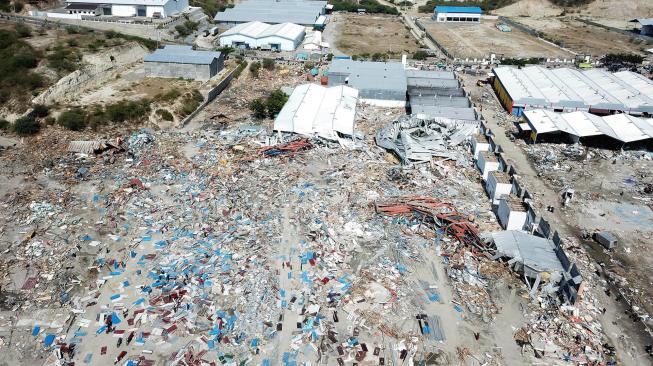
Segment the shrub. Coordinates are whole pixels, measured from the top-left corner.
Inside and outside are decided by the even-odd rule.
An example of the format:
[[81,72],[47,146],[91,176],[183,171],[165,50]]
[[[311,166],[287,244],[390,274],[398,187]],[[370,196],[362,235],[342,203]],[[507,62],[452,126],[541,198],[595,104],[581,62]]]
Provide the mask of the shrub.
[[160,101],[173,101],[179,97],[181,96],[181,92],[176,89],[172,89],[167,92],[166,93],[155,96],[155,100]]
[[259,98],[257,98],[250,102],[249,108],[253,113],[255,118],[265,118],[267,115],[267,108],[266,104],[263,99]]
[[217,52],[218,51],[224,54],[225,56],[233,52],[234,52],[235,49],[233,47],[227,46],[223,46],[218,48],[217,47]]
[[50,116],[49,116],[44,119],[44,123],[49,126],[54,125],[56,123],[56,119],[54,117]]
[[198,90],[194,90],[184,96],[181,112],[181,116],[186,116],[194,112],[204,100],[203,96],[201,94]]
[[236,79],[239,77],[242,72],[247,66],[248,65],[247,61],[242,61],[237,67],[233,75],[233,78]]
[[75,131],[80,131],[86,128],[87,125],[86,120],[86,116],[84,112],[78,109],[74,109],[63,112],[59,116],[57,122],[58,124],[67,129]]
[[41,127],[39,123],[35,119],[31,117],[22,117],[18,119],[14,122],[13,129],[15,133],[22,136],[33,135],[39,132]]
[[145,99],[138,101],[130,101],[124,100],[111,104],[105,106],[105,115],[107,119],[113,122],[120,122],[136,120],[140,120],[146,117],[150,110],[150,102]]
[[4,103],[8,101],[11,95],[10,94],[7,90],[1,90],[0,88],[0,103]]
[[269,117],[273,117],[277,115],[288,100],[288,96],[283,92],[278,89],[273,91],[266,101],[266,105]]
[[416,60],[426,60],[428,56],[428,53],[425,51],[416,51],[412,56],[413,59]]
[[69,72],[73,71],[77,69],[81,60],[81,55],[77,52],[68,48],[65,48],[59,45],[58,45],[51,54],[47,56],[49,66],[55,70],[60,71],[65,71]]
[[24,38],[31,37],[32,33],[31,32],[31,28],[26,25],[23,23],[19,23],[15,25],[15,30],[19,37]]
[[7,120],[3,119],[0,119],[0,130],[6,131],[9,130],[10,126],[10,124]]
[[78,28],[71,26],[69,26],[65,28],[65,29],[68,34],[77,34],[79,33]]
[[273,70],[275,67],[275,62],[274,60],[269,58],[265,58],[262,63],[263,68],[264,68],[267,70]]
[[156,109],[156,114],[160,116],[163,120],[168,121],[173,121],[174,119],[172,114],[166,109],[158,109],[157,111]]
[[45,117],[49,115],[49,108],[46,106],[41,104],[37,104],[33,106],[32,114],[34,117],[41,118]]
[[260,62],[256,61],[256,62],[251,63],[249,67],[249,70],[253,77],[258,77],[259,75],[260,66],[261,66]]

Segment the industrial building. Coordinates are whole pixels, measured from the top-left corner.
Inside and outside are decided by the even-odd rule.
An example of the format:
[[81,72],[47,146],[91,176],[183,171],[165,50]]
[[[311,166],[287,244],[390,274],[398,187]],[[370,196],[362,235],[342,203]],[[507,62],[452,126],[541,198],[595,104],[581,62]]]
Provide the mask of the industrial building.
[[312,0],[246,0],[237,4],[232,8],[228,8],[221,12],[217,13],[214,19],[220,28],[230,28],[239,24],[257,21],[271,24],[292,23],[307,26],[324,26],[324,21],[319,17],[325,13],[326,1]]
[[376,105],[392,107],[406,106],[406,98],[407,84],[406,75],[403,64],[399,62],[379,62],[357,61],[346,59],[333,59],[332,63],[328,71],[328,86],[346,85],[355,88],[359,91],[359,98],[364,102]]
[[165,18],[174,14],[188,10],[189,6],[188,0],[65,0],[65,10],[70,14],[97,15],[127,17]]
[[193,50],[192,46],[172,45],[166,45],[165,47],[145,56],[144,61],[146,75],[151,77],[180,78],[191,79],[205,81],[216,75],[224,66],[224,57],[221,52],[209,51],[201,51]]
[[628,71],[613,73],[602,70],[595,69],[583,71],[567,68],[549,69],[539,66],[530,66],[519,69],[514,67],[500,67],[493,69],[494,76],[493,87],[499,99],[503,105],[512,115],[521,116],[525,109],[548,109],[558,112],[585,111],[596,114],[611,114],[617,112],[622,112],[634,115],[653,114],[653,82],[640,74]]
[[331,140],[336,140],[342,136],[352,137],[354,133],[354,124],[356,113],[356,107],[359,93],[356,89],[345,86],[337,86],[328,88],[315,84],[303,84],[295,88],[284,106],[274,121],[274,131],[290,132],[312,136],[316,135]]
[[220,35],[220,46],[231,46],[239,48],[259,48],[283,51],[293,51],[301,44],[305,36],[305,29],[303,26],[291,23],[269,24],[256,21],[237,25],[231,28]]
[[618,114],[601,117],[582,111],[567,113],[556,113],[552,111],[539,109],[540,110],[528,110],[523,113],[526,126],[519,126],[522,130],[530,132],[531,141],[535,142],[539,139],[546,139],[567,140],[574,143],[583,138],[609,137],[622,145],[637,142],[653,142],[653,119],[637,117],[625,114]]
[[434,13],[432,17],[435,21],[440,22],[480,22],[482,11],[480,7],[452,6],[436,6],[434,9]]
[[653,18],[648,18],[646,19],[637,19],[636,21],[641,25],[640,32],[641,35],[652,36],[653,36]]
[[474,121],[479,118],[469,99],[466,95],[460,83],[455,77],[454,73],[450,71],[437,71],[405,70],[407,79],[407,91],[412,114],[423,114],[432,117],[443,117],[456,120],[461,120]]

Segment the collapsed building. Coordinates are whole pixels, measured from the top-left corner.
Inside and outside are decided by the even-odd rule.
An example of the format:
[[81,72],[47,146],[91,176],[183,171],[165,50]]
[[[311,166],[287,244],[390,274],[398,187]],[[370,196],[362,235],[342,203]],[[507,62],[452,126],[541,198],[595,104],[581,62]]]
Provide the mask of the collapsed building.
[[455,147],[460,145],[478,130],[478,122],[454,120],[440,117],[434,118],[417,115],[406,115],[394,121],[388,126],[378,131],[375,140],[378,145],[395,153],[405,165],[416,162],[428,162],[435,156],[465,162],[463,150],[456,150]]
[[574,143],[581,141],[595,141],[599,138],[606,146],[611,141],[620,146],[636,143],[643,144],[653,142],[653,119],[636,117],[626,114],[618,114],[601,117],[582,111],[567,113],[558,113],[549,110],[537,109],[524,111],[524,123],[520,125],[520,129],[530,133],[530,139],[534,142],[541,140],[559,140]]
[[356,106],[358,98],[358,90],[345,86],[337,86],[328,88],[315,84],[304,84],[295,88],[284,106],[275,119],[274,126],[274,131],[289,132],[311,136],[317,136],[331,140],[336,140],[341,136],[354,137],[354,123],[356,115]]

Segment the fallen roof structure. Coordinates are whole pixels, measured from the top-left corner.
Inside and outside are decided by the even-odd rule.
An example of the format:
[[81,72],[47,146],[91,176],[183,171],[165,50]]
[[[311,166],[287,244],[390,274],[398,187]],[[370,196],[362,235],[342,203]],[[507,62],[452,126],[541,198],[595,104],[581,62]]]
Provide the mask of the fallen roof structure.
[[275,24],[280,23],[292,23],[304,25],[313,25],[320,15],[324,13],[327,2],[314,0],[278,0],[274,1],[264,0],[247,0],[237,4],[232,8],[228,8],[223,11],[216,14],[214,20],[219,23],[235,24],[256,21]]
[[595,115],[582,111],[567,113],[557,113],[549,110],[538,109],[524,111],[525,120],[532,132],[531,136],[535,142],[537,135],[549,133],[565,133],[579,138],[584,137],[604,135],[612,138],[623,143],[628,143],[650,139],[653,139],[653,119],[648,119],[640,118],[625,114],[616,114],[603,117]]
[[539,66],[530,66],[519,69],[505,66],[492,69],[496,77],[494,86],[503,104],[512,114],[521,115],[512,109],[521,110],[528,107],[552,109],[561,109],[565,111],[585,110],[607,113],[611,111],[620,111],[632,114],[653,113],[653,82],[640,74],[628,71],[613,73],[597,69],[582,71],[566,68],[550,69]]
[[415,162],[428,162],[435,156],[458,160],[464,160],[464,154],[457,150],[451,148],[458,145],[476,132],[479,126],[479,122],[464,121],[438,117],[434,118],[421,115],[405,115],[394,121],[388,126],[378,131],[375,139],[378,146],[394,151],[405,165]]
[[490,233],[489,237],[496,247],[496,251],[495,258],[507,257],[512,265],[513,269],[532,279],[536,278],[540,273],[547,272],[551,274],[556,273],[561,273],[565,270],[556,253],[556,247],[552,240],[532,235],[521,231],[511,230]]
[[356,106],[358,98],[358,90],[345,86],[339,86],[327,88],[316,84],[304,84],[295,88],[290,97],[276,118],[274,124],[274,130],[321,137],[332,140],[338,139],[340,134],[350,136],[354,136],[354,122],[356,114]]

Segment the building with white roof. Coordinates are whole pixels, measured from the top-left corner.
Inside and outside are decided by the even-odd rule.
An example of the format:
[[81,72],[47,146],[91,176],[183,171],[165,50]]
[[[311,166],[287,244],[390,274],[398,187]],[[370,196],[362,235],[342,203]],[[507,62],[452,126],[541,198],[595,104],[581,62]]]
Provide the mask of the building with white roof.
[[304,26],[291,23],[271,24],[255,21],[236,25],[220,35],[220,46],[231,46],[241,48],[266,48],[274,50],[291,51],[296,49],[303,41],[305,34],[305,30]]
[[128,17],[133,17],[164,18],[174,14],[188,10],[189,6],[188,0],[65,0],[66,9],[73,10],[71,9],[83,8],[88,12],[90,7],[95,9],[94,13],[98,15]]
[[276,118],[274,124],[274,131],[290,132],[312,136],[316,135],[327,139],[336,140],[341,136],[354,136],[354,124],[356,113],[356,107],[358,99],[358,90],[345,86],[339,86],[327,88],[316,84],[304,84],[295,88],[288,100]]
[[531,139],[535,142],[540,136],[565,134],[573,143],[584,137],[607,136],[624,144],[653,139],[653,119],[640,118],[626,114],[618,114],[601,117],[584,111],[579,111],[568,113],[556,113],[550,110],[526,110],[523,115],[531,133]]
[[214,19],[220,28],[229,28],[242,23],[246,23],[256,21],[273,24],[291,23],[314,27],[318,21],[318,18],[325,13],[326,1],[316,0],[244,0],[233,7],[217,13]]
[[597,69],[583,71],[567,68],[549,69],[539,66],[531,66],[519,69],[514,67],[498,67],[493,70],[495,76],[493,86],[501,102],[510,113],[517,116],[521,116],[525,109],[549,109],[560,112],[587,111],[598,114],[609,114],[617,112],[624,112],[634,115],[653,114],[653,82],[642,75],[628,71],[613,73]]

